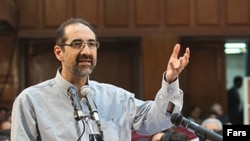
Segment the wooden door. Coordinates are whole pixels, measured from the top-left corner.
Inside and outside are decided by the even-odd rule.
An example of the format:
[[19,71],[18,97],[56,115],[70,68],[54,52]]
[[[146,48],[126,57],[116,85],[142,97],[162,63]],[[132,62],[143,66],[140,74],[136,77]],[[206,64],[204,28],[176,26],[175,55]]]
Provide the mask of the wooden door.
[[189,46],[191,51],[191,55],[190,62],[187,67],[181,75],[180,78],[180,85],[184,92],[184,101],[183,114],[187,115],[189,108],[193,105],[201,105],[203,113],[203,117],[207,116],[208,113],[213,102],[218,102],[222,104],[226,113],[227,102],[225,78],[225,62],[224,45],[224,41],[204,40],[196,40],[198,41],[190,40],[182,40],[182,46]]
[[18,60],[17,62],[18,54],[17,39],[15,34],[11,33],[7,33],[5,34],[1,33],[0,36],[0,59],[1,63],[0,68],[0,106],[3,106],[9,108],[10,110],[12,106],[12,102],[13,102],[18,91],[19,84],[19,80],[18,69],[19,71],[18,64]]

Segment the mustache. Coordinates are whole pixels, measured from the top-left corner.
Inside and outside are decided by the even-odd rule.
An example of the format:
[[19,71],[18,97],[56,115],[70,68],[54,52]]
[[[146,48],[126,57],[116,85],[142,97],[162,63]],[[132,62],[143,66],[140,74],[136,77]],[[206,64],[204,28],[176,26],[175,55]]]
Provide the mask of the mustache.
[[89,55],[82,54],[84,55],[80,55],[77,57],[77,61],[86,61],[93,62],[94,58],[93,60],[93,56]]

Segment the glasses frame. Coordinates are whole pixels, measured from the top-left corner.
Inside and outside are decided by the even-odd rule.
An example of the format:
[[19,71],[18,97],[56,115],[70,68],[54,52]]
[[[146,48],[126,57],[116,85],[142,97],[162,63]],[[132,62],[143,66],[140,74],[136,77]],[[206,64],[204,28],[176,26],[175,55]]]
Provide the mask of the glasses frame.
[[[65,44],[67,43],[59,45],[60,46],[69,46],[75,49],[81,49],[85,48],[86,44],[87,45],[89,49],[98,49],[100,47],[100,43],[97,41],[94,40],[90,41],[86,41],[88,42],[80,41],[73,41],[69,44]],[[82,42],[81,47],[79,48],[74,47],[74,45],[72,45],[76,42],[80,42],[78,43]],[[91,43],[95,43],[97,45],[95,47],[91,47],[89,44]]]

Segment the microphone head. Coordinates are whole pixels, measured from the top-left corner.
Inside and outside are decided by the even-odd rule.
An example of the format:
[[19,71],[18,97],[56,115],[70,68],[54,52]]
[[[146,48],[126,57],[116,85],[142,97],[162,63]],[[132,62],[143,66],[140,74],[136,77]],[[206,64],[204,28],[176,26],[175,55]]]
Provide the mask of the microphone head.
[[81,94],[83,97],[89,94],[92,94],[92,90],[93,91],[91,87],[88,85],[83,85],[85,86],[81,87]]
[[75,88],[72,86],[70,86],[67,91],[69,96],[76,96],[77,95],[77,91],[76,88]]
[[183,118],[183,116],[179,113],[174,113],[171,117],[171,119],[170,119],[172,123],[178,126],[179,126]]

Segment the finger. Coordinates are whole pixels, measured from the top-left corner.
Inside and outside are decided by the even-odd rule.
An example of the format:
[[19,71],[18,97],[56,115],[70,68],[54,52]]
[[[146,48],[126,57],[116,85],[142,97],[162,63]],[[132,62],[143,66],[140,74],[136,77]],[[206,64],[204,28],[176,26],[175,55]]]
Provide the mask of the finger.
[[171,56],[175,58],[179,57],[178,56],[179,50],[180,52],[180,45],[178,44],[176,44],[173,51]]
[[180,61],[179,68],[183,68],[188,64],[188,60],[186,56],[182,57],[180,57],[179,60]]
[[187,65],[189,61],[190,56],[190,52],[189,48],[186,48],[186,50],[185,54],[181,57],[178,59],[182,62],[179,63],[182,65]]
[[189,63],[190,53],[190,49],[188,48],[186,48],[186,52],[184,56],[185,58],[186,63]]
[[188,60],[190,56],[190,50],[188,46],[186,49],[185,55],[187,56]]

